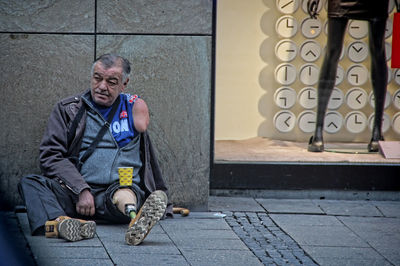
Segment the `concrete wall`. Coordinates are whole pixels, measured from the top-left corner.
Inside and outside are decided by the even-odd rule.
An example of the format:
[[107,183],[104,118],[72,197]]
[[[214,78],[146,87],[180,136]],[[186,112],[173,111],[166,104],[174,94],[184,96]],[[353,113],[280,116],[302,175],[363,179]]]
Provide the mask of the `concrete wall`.
[[209,181],[211,69],[212,0],[121,0],[117,1],[99,0],[71,0],[23,1],[0,1],[0,85],[1,91],[0,104],[1,108],[0,117],[0,184],[1,210],[22,203],[17,191],[17,183],[22,176],[31,173],[40,173],[38,165],[38,148],[49,113],[57,100],[85,89],[89,86],[90,67],[95,56],[109,52],[117,53],[128,58],[133,63],[133,73],[127,92],[139,94],[148,103],[151,115],[151,125],[149,131],[156,148],[164,176],[169,186],[171,199],[175,204],[196,209],[205,209],[208,203]]

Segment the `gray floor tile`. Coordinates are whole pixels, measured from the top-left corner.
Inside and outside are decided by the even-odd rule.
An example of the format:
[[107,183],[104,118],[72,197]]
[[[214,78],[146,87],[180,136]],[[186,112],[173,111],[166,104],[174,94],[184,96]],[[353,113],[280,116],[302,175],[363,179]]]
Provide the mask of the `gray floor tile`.
[[85,259],[107,259],[109,258],[106,251],[103,247],[46,247],[35,246],[31,248],[34,255],[38,258],[64,258]]
[[280,227],[287,233],[300,245],[336,246],[349,247],[369,247],[369,245],[360,238],[354,233],[350,230],[344,226],[302,226],[284,225]]
[[[295,243],[299,253],[308,258],[301,248],[321,265],[400,265],[400,218],[387,218],[399,216],[399,202],[384,202],[308,200],[279,200],[261,199],[225,198],[218,197],[210,200],[214,212],[193,212],[187,217],[176,215],[175,219],[162,220],[155,226],[140,246],[130,246],[125,244],[125,233],[128,225],[118,225],[98,224],[96,237],[89,240],[70,242],[60,239],[31,236],[26,214],[17,214],[18,221],[33,252],[39,265],[161,265],[198,265],[260,265],[261,258],[268,266],[268,262],[285,263],[283,257],[291,247],[283,244]],[[236,230],[234,222],[221,218],[220,211],[224,211],[229,219],[231,210],[240,223],[241,230]],[[283,241],[275,241],[271,238],[257,238],[261,228],[267,228],[269,233]],[[263,248],[271,246],[283,253],[274,258],[269,257]],[[254,241],[262,241],[260,247],[260,261],[251,250],[258,252],[252,245]],[[250,237],[249,247],[235,234],[242,231],[244,239]],[[296,265],[295,259],[291,262],[289,256],[287,260]],[[314,263],[310,258],[307,265]],[[287,237],[291,242],[284,242]],[[262,211],[262,216],[256,213]],[[266,210],[272,213],[267,214]]]
[[168,231],[168,234],[172,240],[177,239],[183,238],[182,239],[190,237],[192,238],[201,239],[207,238],[212,239],[234,239],[238,240],[240,238],[231,230],[215,230],[211,228],[208,230],[202,230],[194,229],[196,230],[175,231]]
[[41,266],[68,266],[75,265],[96,266],[112,266],[114,265],[110,259],[92,259],[94,258],[86,259],[62,258],[46,258],[42,257],[37,259],[37,264]]
[[131,266],[133,265],[137,266],[144,265],[152,265],[150,266],[159,265],[163,265],[184,266],[189,265],[188,263],[182,255],[174,254],[170,255],[162,254],[142,254],[125,254],[113,257],[113,262],[117,265],[122,265],[120,266],[127,265]]
[[60,238],[47,238],[44,236],[26,236],[26,238],[30,246],[53,247],[101,247],[102,245],[98,238],[96,237],[89,239],[81,240],[83,241],[70,242]]
[[184,248],[185,249],[189,249],[210,250],[248,250],[247,246],[239,239],[224,239],[198,238],[194,238],[189,236],[186,238],[172,238],[172,239],[176,246],[180,249]]
[[339,217],[337,218],[347,226],[359,234],[365,236],[367,236],[372,233],[386,234],[390,234],[394,235],[396,234],[400,234],[400,218],[375,217]]
[[174,220],[178,220],[197,219],[221,219],[224,217],[221,217],[221,212],[219,211],[215,211],[211,212],[190,212],[188,216],[182,216],[179,214],[174,214]]
[[152,254],[152,253],[157,254],[180,254],[179,251],[171,240],[167,235],[157,234],[151,236],[151,232],[146,238],[140,245],[136,246],[128,245],[125,243],[125,239],[116,240],[116,241],[105,239],[103,242],[104,246],[112,257],[118,256],[122,254],[139,254],[143,253]]
[[317,263],[321,266],[336,266],[340,265],[341,266],[386,266],[393,265],[386,260],[382,259],[341,259],[333,258],[317,257],[313,259],[315,259]]
[[399,252],[400,248],[398,244],[396,247],[387,248],[383,248],[381,247],[377,248],[378,252],[389,261],[394,265],[400,265],[400,254]]
[[244,265],[248,266],[253,265],[263,265],[250,251],[246,250],[190,250],[186,249],[182,250],[182,254],[187,258],[191,265],[199,266],[202,265],[206,266],[213,265],[228,265],[232,266],[236,265],[240,266]]
[[164,220],[159,222],[159,223],[163,229],[167,232],[171,231],[184,230],[206,229],[210,229],[210,228],[218,230],[229,230],[231,229],[224,219],[189,219],[185,220],[183,219],[179,220],[167,219],[169,220]]
[[374,201],[370,203],[373,204],[382,212],[384,216],[389,217],[400,217],[400,201]]
[[392,218],[370,217],[338,217],[342,222],[353,231],[361,238],[386,258],[395,264],[400,265],[400,218]]
[[327,200],[317,200],[319,201],[314,201],[317,205],[321,207],[324,212],[329,215],[333,215],[356,216],[371,216],[373,217],[378,216],[382,216],[382,214],[374,205],[367,201],[349,201]]
[[209,199],[209,210],[212,211],[239,211],[256,212],[265,211],[253,198],[233,197],[220,197],[210,196]]
[[335,246],[337,247],[329,246],[311,246],[303,245],[302,247],[310,256],[315,257],[326,258],[349,259],[365,259],[380,260],[384,258],[372,248],[368,247],[363,248],[355,247],[341,247]]
[[287,214],[269,214],[270,218],[278,224],[280,225],[309,226],[340,226],[342,225],[340,221],[335,217],[334,216],[318,215]]
[[323,214],[324,212],[312,200],[292,199],[256,199],[258,203],[259,203],[270,213],[292,213],[313,214]]

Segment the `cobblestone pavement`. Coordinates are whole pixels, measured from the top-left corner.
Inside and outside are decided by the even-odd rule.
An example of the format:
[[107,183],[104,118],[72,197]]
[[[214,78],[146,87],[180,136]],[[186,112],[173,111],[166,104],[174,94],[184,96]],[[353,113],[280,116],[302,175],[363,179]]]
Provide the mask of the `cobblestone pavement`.
[[319,265],[323,266],[338,265],[400,265],[400,201],[364,201],[289,199],[264,199],[225,197],[210,197],[209,212],[193,212],[187,217],[177,216],[173,219],[166,219],[157,224],[141,246],[127,246],[123,240],[127,225],[98,225],[96,237],[86,241],[66,242],[62,239],[47,239],[43,236],[31,236],[26,213],[14,213],[0,212],[0,265],[95,265],[132,265],[132,254],[136,255],[135,265],[183,265],[187,266],[220,265]]
[[232,229],[241,239],[246,245],[260,260],[264,265],[317,265],[300,247],[295,241],[278,227],[270,218],[267,213],[243,212],[223,212],[226,216],[225,219]]

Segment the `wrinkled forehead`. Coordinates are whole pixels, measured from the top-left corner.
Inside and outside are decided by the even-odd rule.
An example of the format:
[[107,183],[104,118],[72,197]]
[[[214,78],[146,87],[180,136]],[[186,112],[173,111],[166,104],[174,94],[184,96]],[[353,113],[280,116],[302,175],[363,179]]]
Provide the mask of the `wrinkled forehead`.
[[122,64],[117,62],[113,65],[109,67],[103,66],[105,65],[100,62],[97,62],[94,67],[93,75],[98,74],[96,75],[100,75],[104,77],[116,77],[121,78],[123,74],[123,71]]

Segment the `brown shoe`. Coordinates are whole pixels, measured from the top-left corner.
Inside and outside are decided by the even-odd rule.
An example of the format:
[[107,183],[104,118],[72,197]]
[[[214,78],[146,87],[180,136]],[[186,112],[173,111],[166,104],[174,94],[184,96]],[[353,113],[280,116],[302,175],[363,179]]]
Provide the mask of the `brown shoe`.
[[67,219],[71,219],[70,217],[66,216],[60,216],[54,220],[52,220],[46,221],[45,226],[45,237],[50,238],[57,238],[59,235],[58,228],[58,224],[63,220]]
[[141,244],[155,224],[159,221],[164,214],[166,209],[168,199],[166,194],[162,190],[157,190],[150,194],[143,205],[139,212],[135,218],[130,221],[129,227],[125,235],[125,240],[128,245],[137,245]]
[[59,237],[64,239],[68,241],[75,241],[92,238],[95,236],[96,230],[96,223],[93,221],[89,221],[71,218],[67,216],[61,216],[56,219],[52,221],[47,221],[45,225],[45,233],[46,237]]

